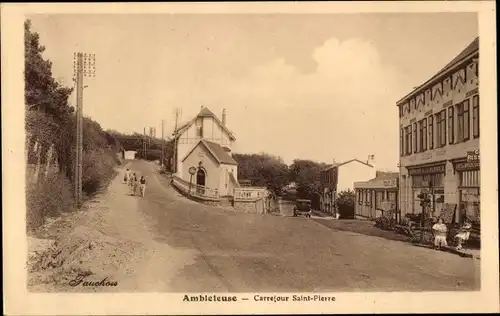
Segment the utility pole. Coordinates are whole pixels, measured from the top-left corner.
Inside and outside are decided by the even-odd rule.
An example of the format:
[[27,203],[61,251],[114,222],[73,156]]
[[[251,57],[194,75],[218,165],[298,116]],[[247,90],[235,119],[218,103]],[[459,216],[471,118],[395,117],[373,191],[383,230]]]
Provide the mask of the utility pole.
[[162,127],[161,134],[161,167],[163,170],[164,164],[164,120],[162,120],[161,123],[161,129]]
[[147,153],[147,149],[146,140],[147,142],[146,135],[146,127],[144,127],[143,138],[143,158],[146,159]]
[[76,133],[75,156],[74,183],[75,197],[77,207],[80,207],[82,202],[82,182],[83,174],[82,176],[83,154],[83,89],[88,86],[84,86],[84,77],[95,78],[95,54],[90,54],[78,52],[79,53],[74,53],[74,60],[73,65],[74,71],[74,75],[73,79],[76,85]]
[[174,111],[175,126],[174,129],[174,158],[173,156],[174,173],[178,172],[177,171],[177,134],[178,124],[179,118],[182,112],[180,108],[175,108]]

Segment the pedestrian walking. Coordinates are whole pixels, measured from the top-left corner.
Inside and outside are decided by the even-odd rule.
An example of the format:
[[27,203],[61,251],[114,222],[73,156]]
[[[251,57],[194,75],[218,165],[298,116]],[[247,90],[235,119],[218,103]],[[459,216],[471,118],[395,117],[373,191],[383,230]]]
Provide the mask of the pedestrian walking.
[[136,173],[134,173],[131,178],[132,178],[131,185],[132,191],[132,195],[135,195],[137,191],[138,187],[138,181]]
[[146,185],[146,178],[143,176],[141,176],[139,183],[140,181],[140,189],[141,197],[144,197],[145,193]]
[[[133,175],[130,175],[130,171],[129,170],[128,182],[128,186],[132,188],[133,186]],[[134,174],[135,176],[135,173]]]
[[434,242],[435,248],[439,250],[442,246],[447,247],[447,240],[446,240],[448,228],[447,227],[444,223],[442,218],[439,218],[437,223],[432,227],[432,229],[434,233]]
[[130,176],[130,170],[131,169],[127,168],[124,175],[124,183],[128,183]]

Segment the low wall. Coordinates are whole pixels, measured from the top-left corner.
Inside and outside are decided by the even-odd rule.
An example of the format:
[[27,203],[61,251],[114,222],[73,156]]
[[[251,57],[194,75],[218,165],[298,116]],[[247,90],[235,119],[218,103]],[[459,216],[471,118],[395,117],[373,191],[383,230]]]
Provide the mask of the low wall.
[[202,197],[190,194],[183,187],[179,185],[174,181],[172,183],[174,188],[180,193],[184,196],[191,200],[201,203],[209,205],[219,205],[220,201],[219,199],[207,198]]
[[242,200],[238,201],[238,200],[234,201],[234,209],[237,211],[253,214],[266,214],[266,209],[264,203],[265,203],[263,199],[259,199],[259,200],[248,201]]

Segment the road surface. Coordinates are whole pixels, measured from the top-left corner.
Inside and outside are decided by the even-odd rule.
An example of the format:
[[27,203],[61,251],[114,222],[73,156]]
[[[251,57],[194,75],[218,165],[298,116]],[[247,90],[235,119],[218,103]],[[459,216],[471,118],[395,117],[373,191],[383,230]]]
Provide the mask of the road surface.
[[149,181],[145,198],[126,197],[137,200],[137,212],[146,220],[142,225],[148,225],[148,230],[155,241],[169,247],[173,252],[163,253],[165,262],[175,262],[174,267],[164,268],[157,265],[150,273],[146,265],[143,274],[154,273],[171,291],[182,292],[190,291],[203,292],[229,291],[233,292],[318,291],[393,291],[470,290],[479,289],[479,260],[464,258],[451,254],[412,246],[407,243],[331,229],[310,219],[278,216],[246,214],[196,203],[181,196],[169,186],[169,181],[162,175],[158,174],[158,166],[144,161],[132,161],[131,170],[147,177]]

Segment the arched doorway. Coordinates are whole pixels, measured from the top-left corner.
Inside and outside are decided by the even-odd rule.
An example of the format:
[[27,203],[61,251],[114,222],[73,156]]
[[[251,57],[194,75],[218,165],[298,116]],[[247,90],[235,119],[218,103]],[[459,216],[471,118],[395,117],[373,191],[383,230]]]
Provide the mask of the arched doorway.
[[206,180],[206,174],[204,170],[205,169],[199,168],[196,174],[196,176],[197,192],[200,194],[204,194],[205,189],[204,188]]
[[199,168],[197,172],[196,181],[197,184],[203,186],[205,186],[206,173],[205,172],[202,168]]

